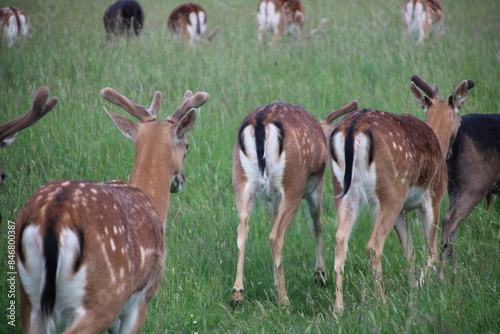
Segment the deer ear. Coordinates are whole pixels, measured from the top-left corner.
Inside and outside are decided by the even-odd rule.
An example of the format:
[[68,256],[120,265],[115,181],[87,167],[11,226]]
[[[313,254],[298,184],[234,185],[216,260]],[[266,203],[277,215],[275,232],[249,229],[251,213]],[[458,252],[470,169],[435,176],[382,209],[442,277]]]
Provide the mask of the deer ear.
[[124,136],[130,139],[135,143],[136,141],[138,129],[137,131],[137,124],[122,116],[108,111],[105,107],[105,110],[122,133]]
[[432,104],[432,103],[428,97],[422,93],[418,87],[412,82],[410,84],[410,88],[413,94],[414,99],[419,103],[424,110],[425,112]]
[[4,139],[0,144],[0,147],[5,147],[9,146],[14,143],[15,139],[16,141],[17,132],[13,134]]
[[[467,98],[468,97],[469,83],[467,80],[464,80],[455,90],[448,100],[450,105],[454,107],[458,110],[460,110],[463,104]],[[470,89],[474,86],[473,80]]]
[[177,125],[176,129],[175,130],[176,137],[179,139],[183,138],[185,134],[186,133],[191,130],[194,126],[196,118],[196,109],[192,108],[184,115]]

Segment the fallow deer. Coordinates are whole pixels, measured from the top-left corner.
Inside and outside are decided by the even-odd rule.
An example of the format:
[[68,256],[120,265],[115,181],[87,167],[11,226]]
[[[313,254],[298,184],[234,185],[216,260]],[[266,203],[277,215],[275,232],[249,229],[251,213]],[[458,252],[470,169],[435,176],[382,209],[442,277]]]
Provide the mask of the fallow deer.
[[[447,161],[449,178],[448,182],[449,212],[445,215],[442,225],[441,248],[441,261],[447,254],[454,265],[454,244],[456,237],[456,230],[460,222],[469,216],[476,206],[486,197],[488,210],[492,207],[492,194],[500,195],[500,114],[469,114],[462,117],[461,124],[451,150],[451,154]],[[440,270],[441,278],[444,273]]]
[[144,14],[142,8],[138,2],[133,0],[119,0],[108,7],[103,16],[103,20],[106,32],[108,37],[112,35],[116,36],[130,33],[130,28],[132,27],[135,34],[137,36],[141,33],[144,23]]
[[[58,101],[57,98],[51,98],[48,102],[47,100],[49,93],[49,89],[46,87],[41,87],[35,94],[31,109],[21,116],[16,119],[0,125],[0,148],[6,147],[12,144],[16,138],[17,132],[30,126],[35,123],[50,111],[51,111]],[[5,177],[4,170],[0,168],[0,185]]]
[[302,36],[306,23],[306,17],[305,8],[300,0],[260,0],[257,10],[257,23],[258,27],[257,32],[258,41],[262,43],[263,39],[263,34],[268,31],[272,32],[273,36],[271,41],[271,45],[275,45],[280,38],[286,33],[300,37]]
[[0,8],[0,32],[2,36],[2,39],[6,41],[8,46],[12,47],[19,36],[26,37],[29,33],[31,27],[30,20],[26,12],[16,7],[8,7]]
[[66,327],[65,333],[101,333],[106,330],[115,333],[140,333],[144,325],[149,303],[159,287],[163,276],[165,255],[164,244],[166,219],[170,202],[170,193],[181,191],[184,181],[183,164],[188,144],[185,134],[195,125],[196,109],[208,100],[209,94],[201,92],[193,95],[191,91],[186,92],[181,106],[165,121],[156,120],[162,95],[156,91],[150,109],[135,104],[109,87],[101,91],[102,97],[139,119],[140,123],[134,123],[125,117],[106,111],[123,134],[134,142],[136,149],[135,163],[128,183],[116,180],[108,182],[62,181],[49,183],[41,187],[25,204],[16,220],[16,235],[17,265],[20,287],[20,306],[23,333],[51,333],[55,327]]
[[401,17],[403,24],[405,33],[412,39],[422,43],[429,34],[435,33],[442,27],[443,17],[443,13],[442,8],[438,0],[407,0],[401,11]]
[[[274,266],[275,282],[278,288],[279,304],[289,304],[289,299],[287,295],[282,257],[285,234],[292,222],[303,198],[307,200],[312,221],[316,247],[316,273],[317,282],[324,284],[326,277],[322,243],[322,225],[320,220],[324,177],[328,154],[326,140],[320,123],[300,106],[281,103],[274,103],[256,109],[243,120],[239,129],[233,152],[233,183],[240,222],[238,229],[237,243],[239,251],[236,278],[233,289],[232,304],[237,305],[243,301],[244,288],[243,281],[244,258],[249,227],[248,222],[256,195],[268,204],[272,230],[269,237]],[[345,113],[345,109],[341,108],[336,114],[329,117],[324,126],[328,127],[335,118]]]
[[405,258],[409,262],[412,273],[414,259],[413,246],[404,213],[419,208],[430,253],[426,266],[431,267],[437,258],[436,241],[441,200],[446,189],[447,179],[446,156],[460,124],[459,111],[468,95],[468,91],[475,85],[473,80],[464,80],[447,100],[440,100],[435,91],[418,76],[413,75],[410,87],[414,97],[426,113],[426,123],[410,115],[397,115],[375,110],[366,109],[353,112],[341,121],[332,133],[329,140],[336,212],[338,223],[334,267],[336,274],[336,296],[335,309],[340,312],[343,308],[343,297],[342,288],[344,269],[349,238],[360,207],[365,202],[375,203],[376,221],[366,248],[375,280],[377,295],[385,300],[381,261],[384,244],[393,227],[399,238]]
[[[200,5],[191,3],[183,4],[175,8],[170,14],[167,22],[167,26],[170,32],[175,35],[179,35],[180,39],[184,42],[194,44],[202,41],[208,29],[208,18],[206,12]],[[220,32],[220,27],[216,27],[212,33],[208,36],[207,40],[210,41]]]

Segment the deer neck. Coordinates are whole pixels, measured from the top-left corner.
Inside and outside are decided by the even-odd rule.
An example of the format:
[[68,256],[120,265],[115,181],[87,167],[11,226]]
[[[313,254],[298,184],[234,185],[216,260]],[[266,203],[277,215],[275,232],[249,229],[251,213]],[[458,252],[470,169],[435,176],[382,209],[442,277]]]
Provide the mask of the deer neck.
[[161,221],[165,222],[167,217],[170,201],[170,187],[173,176],[172,168],[169,168],[169,159],[166,152],[149,147],[142,148],[138,146],[136,152],[136,156],[132,173],[130,177],[129,184],[142,190],[151,198],[156,208]]
[[428,118],[427,123],[434,132],[438,140],[443,158],[446,159],[450,146],[452,136],[454,132],[455,126],[454,121],[450,121],[445,119],[441,117]]

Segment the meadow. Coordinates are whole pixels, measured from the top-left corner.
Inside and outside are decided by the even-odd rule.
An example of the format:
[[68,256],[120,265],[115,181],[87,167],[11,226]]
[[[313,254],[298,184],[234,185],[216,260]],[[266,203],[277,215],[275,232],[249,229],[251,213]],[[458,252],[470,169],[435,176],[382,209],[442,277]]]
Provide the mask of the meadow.
[[[245,303],[237,309],[230,308],[231,292],[236,272],[238,219],[231,182],[232,150],[240,121],[251,111],[274,100],[302,106],[319,120],[333,110],[357,98],[361,107],[425,117],[409,90],[410,76],[416,73],[430,84],[439,83],[441,98],[446,98],[462,80],[470,78],[477,81],[461,113],[498,113],[500,98],[500,7],[496,1],[441,0],[445,13],[443,36],[415,46],[403,34],[399,14],[403,1],[304,0],[308,14],[307,33],[324,17],[328,19],[327,32],[304,42],[285,37],[276,48],[257,44],[255,16],[257,1],[217,0],[199,2],[208,13],[210,29],[220,25],[223,32],[212,41],[190,48],[168,34],[165,21],[170,11],[182,2],[142,0],[146,23],[141,36],[106,40],[101,16],[112,1],[16,0],[13,4],[27,11],[33,19],[31,37],[11,49],[0,45],[0,124],[26,113],[37,89],[45,85],[60,100],[53,110],[33,126],[19,133],[16,143],[0,151],[0,165],[8,175],[0,189],[0,278],[1,333],[20,333],[18,316],[16,329],[6,325],[8,297],[7,274],[7,227],[36,188],[50,181],[64,179],[103,181],[129,178],[134,158],[133,144],[121,134],[102,108],[125,114],[99,96],[101,89],[109,86],[139,104],[148,105],[157,89],[164,94],[159,116],[167,118],[180,104],[184,90],[209,92],[211,98],[199,111],[195,128],[188,135],[190,145],[184,168],[186,182],[182,192],[172,196],[165,237],[167,257],[163,284],[150,305],[144,333],[500,333],[500,201],[497,197],[493,210],[487,212],[483,201],[460,226],[456,243],[458,260],[454,269],[447,265],[443,281],[433,273],[419,289],[410,285],[406,265],[395,232],[390,235],[385,246],[383,264],[388,301],[384,304],[376,298],[365,249],[374,220],[370,210],[363,211],[351,236],[345,270],[345,313],[339,317],[333,311],[335,293],[333,268],[336,224],[330,172],[327,173],[323,214],[325,257],[329,280],[325,289],[314,284],[314,241],[306,205],[302,205],[286,238],[283,258],[291,306],[278,306],[268,239],[270,230],[266,207],[257,203],[251,217],[245,264]],[[427,252],[418,215],[409,214],[419,270],[422,270]],[[441,217],[447,212],[448,197],[443,198]],[[10,4],[0,0],[0,8]]]

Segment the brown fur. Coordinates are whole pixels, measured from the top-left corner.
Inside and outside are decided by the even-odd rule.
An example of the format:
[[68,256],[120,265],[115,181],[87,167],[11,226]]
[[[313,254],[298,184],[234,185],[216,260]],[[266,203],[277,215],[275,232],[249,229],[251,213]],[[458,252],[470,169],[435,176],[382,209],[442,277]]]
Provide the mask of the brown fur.
[[[437,0],[407,0],[401,11],[401,17],[405,33],[412,36],[412,32],[411,21],[416,18],[412,12],[415,7],[417,3],[422,5],[426,18],[421,27],[421,32],[416,36],[417,40],[421,43],[432,31],[437,29],[443,20],[443,12],[442,8],[440,4]],[[411,4],[411,10],[410,12],[407,5]]]
[[[280,14],[280,19],[271,41],[271,45],[275,45],[280,38],[286,33],[289,26],[295,24],[299,26],[299,38],[302,35],[307,21],[306,16],[305,8],[300,0],[260,0],[257,10],[258,17],[262,3],[274,3],[276,10],[276,12]],[[264,32],[266,31],[266,27],[262,25],[258,23],[258,28],[257,33],[259,42],[262,42]]]
[[[121,107],[142,122],[135,123],[122,116],[107,112],[124,135],[132,139],[136,147],[136,157],[129,184],[119,181],[104,182],[60,181],[47,184],[39,189],[24,206],[16,220],[17,265],[25,267],[34,249],[23,236],[27,228],[39,225],[44,251],[48,246],[57,249],[62,247],[64,241],[50,242],[51,231],[56,241],[60,239],[63,230],[70,230],[80,236],[79,245],[73,265],[75,276],[86,267],[85,291],[81,303],[81,312],[76,314],[65,334],[85,331],[99,333],[111,328],[125,304],[133,294],[144,293],[138,303],[137,312],[137,318],[130,329],[131,333],[140,333],[144,325],[149,302],[159,287],[163,276],[165,223],[170,203],[170,193],[179,191],[184,181],[182,167],[187,148],[187,141],[184,134],[194,126],[196,112],[193,108],[201,106],[208,98],[208,94],[186,92],[182,106],[166,121],[155,120],[161,101],[161,93],[157,92],[149,110],[130,101],[110,88],[106,88],[101,93],[104,98]],[[43,325],[32,323],[30,314],[33,309],[40,309],[40,305],[33,305],[23,283],[24,277],[20,274],[21,314],[23,333],[43,331]],[[55,278],[59,288],[68,282],[59,276]],[[49,306],[47,317],[53,316],[54,306]],[[49,264],[49,256],[45,253],[39,255]],[[52,296],[57,306],[59,296],[54,292]],[[47,277],[51,277],[49,269],[45,269]]]
[[[31,28],[31,24],[30,19],[27,13],[19,8],[11,6],[9,7],[0,8],[0,34],[2,35],[2,39],[5,40],[7,39],[7,33],[6,29],[8,28],[10,18],[15,16],[15,20],[17,27],[17,36],[22,35],[22,31],[23,27],[21,23],[20,17],[23,16],[26,18],[26,31],[28,34]],[[7,41],[11,47],[14,41],[15,40],[10,40],[12,41]],[[15,38],[16,36],[11,36]]]
[[[47,100],[49,93],[48,87],[41,87],[36,93],[33,100],[31,109],[22,116],[16,119],[0,125],[0,148],[2,148],[11,145],[15,140],[17,132],[30,126],[35,123],[51,110],[53,109],[57,102],[57,98],[51,98],[48,102]],[[0,167],[0,184],[1,184],[6,175]]]
[[[426,240],[430,251],[426,266],[432,266],[437,256],[436,242],[440,203],[447,185],[447,174],[445,159],[451,140],[455,135],[460,123],[456,110],[460,109],[468,94],[468,89],[473,87],[473,81],[463,81],[448,100],[442,100],[437,97],[437,89],[430,91],[430,87],[416,76],[412,76],[411,88],[415,98],[427,113],[426,124],[411,115],[396,115],[380,111],[367,109],[353,112],[340,123],[330,136],[330,149],[332,160],[332,169],[338,225],[336,237],[335,265],[336,277],[336,310],[342,310],[343,306],[342,281],[348,241],[357,213],[365,198],[376,203],[376,221],[370,238],[366,247],[376,284],[377,295],[385,299],[381,261],[384,243],[393,227],[400,240],[405,257],[409,262],[412,270],[414,257],[413,246],[405,218],[405,212],[415,209],[421,210]],[[413,199],[406,198],[414,188],[422,189],[422,195]],[[433,95],[432,97],[424,96],[415,84]],[[354,152],[354,158],[350,158],[349,152]],[[348,172],[352,166],[352,173]]]
[[[204,9],[200,5],[192,3],[186,3],[188,4],[183,4],[175,8],[170,14],[167,23],[170,32],[174,34],[178,34],[183,42],[194,42],[193,37],[189,34],[188,30],[189,20],[189,15],[192,13],[197,13],[201,12],[205,13],[205,22],[198,22],[201,24],[206,24],[208,29],[208,18]],[[201,38],[206,32],[197,31],[197,35]]]

